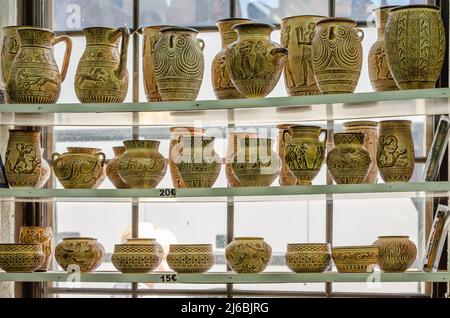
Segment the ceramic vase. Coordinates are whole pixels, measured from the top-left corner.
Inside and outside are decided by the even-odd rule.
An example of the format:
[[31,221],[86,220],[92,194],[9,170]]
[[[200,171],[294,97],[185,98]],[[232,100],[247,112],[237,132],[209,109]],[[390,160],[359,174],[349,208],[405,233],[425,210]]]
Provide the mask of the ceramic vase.
[[[285,157],[286,163],[290,170],[297,179],[297,183],[301,185],[311,185],[314,178],[316,177],[320,170],[324,160],[327,140],[327,130],[317,126],[309,126],[295,125],[284,131],[283,138],[285,145]],[[324,140],[320,140],[322,134]]]
[[163,100],[159,92],[156,82],[154,59],[155,53],[155,46],[158,41],[160,37],[160,30],[163,28],[168,27],[168,25],[157,25],[153,26],[145,27],[139,31],[143,34],[143,49],[142,62],[143,68],[144,88],[148,103],[149,102],[159,102]]
[[[75,78],[75,91],[78,98],[82,103],[122,103],[126,98],[128,87],[127,57],[129,37],[129,30],[126,28],[113,29],[100,27],[92,27],[83,29],[86,40],[86,47],[78,65]],[[120,39],[122,39],[121,49],[119,53],[118,47]]]
[[174,245],[170,245],[169,252],[167,256],[167,263],[171,269],[178,273],[204,273],[210,270],[214,264],[214,257],[212,248],[212,244],[176,244]]
[[[62,35],[57,37],[54,32],[44,29],[26,27],[17,30],[20,40],[19,50],[11,66],[7,87],[8,95],[11,103],[51,104],[56,103],[60,95],[61,84],[65,79],[69,64],[72,47],[72,41],[68,36]],[[62,67],[60,72],[55,60],[53,46],[61,42],[65,42],[66,48]]]
[[320,91],[316,83],[312,66],[312,42],[317,22],[325,17],[321,16],[307,15],[289,17],[282,19],[281,28],[281,40],[282,46],[288,49],[289,53],[284,69],[285,85],[287,92],[290,96],[319,95]]
[[65,238],[55,247],[55,258],[58,264],[66,271],[80,270],[82,272],[92,272],[100,266],[103,260],[105,252],[104,247],[94,238],[87,238],[79,237],[77,238]]
[[415,244],[410,240],[408,236],[379,236],[377,240],[373,244],[379,246],[379,254],[378,263],[382,271],[387,272],[404,272],[412,266],[416,259],[417,255],[417,249]]
[[278,133],[277,145],[278,145],[277,151],[281,160],[281,169],[279,178],[279,182],[280,186],[289,186],[298,184],[297,178],[295,176],[291,171],[288,166],[286,162],[285,150],[286,144],[284,138],[285,134],[289,129],[290,125],[286,124],[277,125]]
[[45,257],[42,265],[35,271],[47,271],[52,257],[52,248],[53,232],[51,227],[22,226],[20,229],[19,238],[19,243],[28,244],[40,244]]
[[234,25],[231,29],[238,33],[238,39],[227,47],[225,51],[226,66],[228,73],[233,83],[239,92],[243,95],[250,98],[265,97],[271,92],[279,80],[287,54],[287,49],[281,47],[277,44],[271,41],[270,36],[274,29],[273,25],[261,23],[246,23]]
[[369,151],[371,162],[368,174],[362,183],[376,183],[378,178],[377,156],[378,136],[378,122],[370,121],[354,121],[352,122],[347,122],[343,124],[345,132],[357,132],[365,134],[364,147]]
[[205,137],[187,136],[182,138],[182,144],[183,146],[180,160],[177,164],[177,169],[183,182],[187,188],[209,188],[213,186],[219,175],[221,168],[220,158],[219,157],[214,150],[214,137]]
[[118,159],[118,172],[123,181],[131,188],[155,188],[163,178],[167,170],[167,164],[166,160],[158,151],[160,143],[159,141],[151,140],[131,140],[123,142],[127,151]]
[[231,269],[237,273],[258,273],[263,272],[270,262],[272,254],[272,249],[270,245],[265,242],[263,238],[257,237],[237,237],[225,248],[225,255],[227,262]]
[[10,130],[8,143],[6,153],[5,170],[6,176],[11,187],[14,188],[40,188],[46,183],[49,178],[49,167],[47,162],[42,157],[42,151],[40,141],[40,132],[35,131],[15,130]]
[[332,264],[330,244],[324,243],[302,243],[298,244],[287,244],[287,251],[285,257],[286,264],[291,271],[298,273],[321,273],[329,270]]
[[334,136],[334,148],[328,153],[327,160],[327,165],[330,173],[337,184],[358,184],[363,183],[367,176],[371,162],[370,153],[364,146],[365,134],[361,133],[336,133]]
[[118,161],[120,157],[125,151],[125,147],[121,146],[117,147],[113,147],[113,150],[115,157],[107,162],[106,169],[106,173],[109,179],[117,189],[128,189],[129,187],[122,179],[119,175],[118,172]]
[[232,18],[228,19],[219,20],[216,24],[221,35],[222,49],[214,58],[212,62],[211,71],[212,83],[215,94],[218,99],[240,99],[246,97],[238,91],[232,82],[228,73],[225,56],[225,52],[229,45],[236,41],[238,37],[236,31],[231,29],[234,25],[239,24],[250,23],[252,20],[239,18]]
[[378,261],[379,251],[379,246],[367,245],[369,246],[341,246],[332,248],[332,257],[337,269],[339,273],[372,273]]
[[395,81],[399,88],[403,90],[408,89],[434,88],[440,74],[444,60],[446,47],[446,37],[439,7],[427,5],[410,5],[397,7],[389,10],[389,15],[386,27],[385,43],[386,47],[386,56],[389,68]]
[[162,259],[155,244],[117,244],[114,248],[114,252],[111,258],[112,263],[117,270],[123,273],[147,273],[156,269],[161,263]]
[[106,177],[105,163],[106,159],[105,154],[101,150],[96,148],[76,147],[67,147],[67,152],[62,154],[56,153],[52,154],[52,162],[54,174],[65,189],[95,189],[99,187]]
[[386,121],[381,121],[379,128],[379,136],[377,158],[377,162],[381,177],[386,182],[408,182],[412,176],[414,170],[415,158],[414,146],[411,127],[411,121],[405,120],[390,120]]
[[360,75],[363,57],[362,50],[362,41],[365,33],[360,29],[356,28],[356,22],[350,19],[342,18],[326,18],[317,22],[317,28],[312,43],[313,69],[317,84],[322,94],[347,93],[353,93],[356,88]]
[[186,188],[186,185],[181,178],[177,166],[177,162],[181,161],[182,143],[182,138],[186,136],[199,137],[204,135],[205,130],[201,128],[191,127],[173,127],[169,129],[171,134],[169,148],[169,167],[173,186],[176,188]]
[[203,54],[204,44],[203,40],[197,38],[197,30],[190,28],[171,26],[173,27],[162,28],[160,38],[155,46],[154,61],[156,83],[163,101],[191,101],[196,100],[199,92],[203,77],[204,71],[204,58]]
[[388,65],[386,57],[385,40],[385,29],[388,17],[388,11],[396,6],[384,6],[386,7],[381,7],[374,10],[375,20],[378,36],[377,40],[370,49],[368,59],[368,69],[372,87],[374,91],[387,91],[398,90],[398,87],[393,78]]
[[272,140],[265,138],[246,138],[241,140],[237,153],[233,156],[232,163],[232,170],[240,185],[244,187],[266,187],[270,186],[279,174],[281,162],[276,152],[272,151]]
[[247,138],[257,138],[257,134],[253,133],[236,132],[228,133],[227,141],[226,160],[225,169],[228,187],[239,187],[240,185],[239,181],[234,174],[232,168],[232,160],[233,156],[237,153],[239,145],[241,144],[240,140]]
[[44,253],[42,251],[42,244],[20,244],[0,244],[0,268],[7,272],[12,273],[31,273],[39,269],[42,265],[44,261],[45,257]]

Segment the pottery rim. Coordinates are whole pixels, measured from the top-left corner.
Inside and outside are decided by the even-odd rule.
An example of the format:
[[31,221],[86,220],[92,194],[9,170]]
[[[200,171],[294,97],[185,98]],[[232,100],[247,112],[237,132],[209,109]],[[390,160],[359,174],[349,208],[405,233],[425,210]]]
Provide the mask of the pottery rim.
[[386,238],[405,238],[409,239],[410,237],[411,236],[402,235],[404,236],[400,235],[396,235],[390,236],[389,235],[385,236],[384,235],[382,236],[378,236],[379,239]]
[[330,243],[288,243],[287,246],[331,246]]
[[70,153],[77,153],[92,154],[96,154],[102,151],[98,148],[84,147],[66,147],[67,151]]
[[413,5],[397,6],[389,10],[389,12],[399,11],[401,10],[417,8],[421,8],[435,10],[440,11],[440,9],[439,7],[434,5],[418,4],[411,4]]
[[177,31],[193,33],[197,34],[199,33],[198,30],[189,27],[179,26],[172,25],[172,26],[165,27],[161,29],[160,30],[161,33],[171,31]]
[[289,129],[304,128],[312,129],[316,129],[318,130],[323,128],[319,126],[309,125],[289,125]]
[[171,127],[169,129],[171,133],[176,133],[178,129],[179,130],[183,130],[183,132],[194,133],[205,133],[206,129],[205,128],[191,127]]
[[350,122],[346,122],[342,125],[346,128],[348,128],[358,126],[365,126],[376,127],[380,124],[378,122],[374,121],[352,121]]
[[238,241],[251,240],[264,240],[264,238],[262,237],[236,237],[232,240]]
[[159,30],[163,28],[173,27],[174,25],[169,24],[165,25],[163,24],[161,25],[152,25],[144,27],[139,28],[136,32],[139,32],[137,33],[142,34],[147,30],[153,29],[158,31]]
[[45,28],[36,27],[28,26],[24,26],[22,27],[21,27],[17,30],[21,30],[26,29],[46,32],[50,33],[54,36],[56,36],[56,33],[53,31],[49,29]]
[[250,28],[254,27],[259,28],[269,28],[273,31],[278,30],[278,28],[272,24],[267,23],[255,22],[250,22],[252,23],[247,23],[237,24],[233,25],[231,29],[234,30],[238,30],[246,28]]
[[210,244],[172,244],[169,246],[180,247],[208,247],[213,245]]
[[82,240],[93,241],[97,241],[97,239],[96,238],[88,237],[69,237],[61,239],[64,241],[69,241]]
[[379,245],[377,244],[373,245],[369,245],[353,246],[338,246],[332,247],[332,251],[335,250],[345,250],[349,249],[353,250],[357,249],[361,250],[368,249],[374,249],[374,248],[378,249],[379,247]]
[[383,120],[385,121],[380,121],[380,125],[383,124],[399,125],[405,125],[403,124],[411,125],[412,123],[412,121],[408,120]]
[[5,246],[40,246],[43,244],[37,243],[0,243],[0,247]]
[[19,228],[24,229],[51,229],[51,227],[49,226],[22,226]]
[[127,238],[127,241],[156,241],[156,239],[154,238]]
[[292,16],[289,16],[281,19],[281,21],[286,21],[290,19],[299,18],[323,18],[321,19],[327,18],[326,16],[318,15],[296,15]]
[[340,17],[329,17],[318,21],[316,24],[316,25],[320,25],[325,23],[336,22],[350,23],[355,27],[357,26],[357,22],[352,19]]

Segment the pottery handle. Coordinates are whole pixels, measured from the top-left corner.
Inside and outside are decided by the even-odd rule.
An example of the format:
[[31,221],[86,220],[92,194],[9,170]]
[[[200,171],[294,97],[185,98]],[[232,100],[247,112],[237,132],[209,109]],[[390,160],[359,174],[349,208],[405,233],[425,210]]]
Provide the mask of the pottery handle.
[[121,49],[120,54],[120,62],[118,67],[115,72],[115,74],[118,79],[123,79],[126,74],[127,68],[128,47],[130,35],[130,33],[129,29],[125,27],[121,27],[112,33],[110,38],[113,42],[117,40],[119,35],[123,36],[122,37]]
[[201,50],[202,51],[204,51],[205,46],[205,42],[201,39],[197,39],[197,44]]
[[61,36],[56,37],[53,45],[55,45],[61,42],[65,42],[66,46],[63,62],[61,70],[61,80],[63,83],[66,77],[69,65],[71,53],[72,51],[72,41],[70,37],[65,35],[61,35]]
[[362,42],[364,38],[364,33],[362,29],[357,28],[356,31],[357,36],[360,42]]
[[56,152],[52,154],[52,164],[54,164],[54,163],[61,155],[62,154]]
[[99,152],[98,154],[97,152],[97,157],[98,155],[99,159],[101,159],[101,166],[103,167],[105,164],[106,160],[106,156],[103,152]]
[[[282,139],[285,144],[286,146],[286,144],[290,144],[291,142],[291,135],[288,129],[287,129],[285,130],[284,130],[282,135]],[[289,139],[286,138],[286,136],[287,134]]]
[[321,129],[319,135],[319,137],[320,139],[320,135],[324,134],[324,138],[322,142],[323,143],[325,148],[326,148],[327,141],[328,135],[328,130],[326,129]]

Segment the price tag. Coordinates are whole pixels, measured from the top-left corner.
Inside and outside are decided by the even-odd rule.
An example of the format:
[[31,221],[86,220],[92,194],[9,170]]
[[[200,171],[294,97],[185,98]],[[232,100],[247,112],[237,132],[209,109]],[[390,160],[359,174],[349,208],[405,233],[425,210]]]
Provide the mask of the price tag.
[[175,274],[168,274],[164,275],[162,275],[161,274],[160,279],[162,283],[167,283],[176,282],[177,280],[177,275]]
[[160,198],[161,197],[176,197],[176,189],[159,189]]

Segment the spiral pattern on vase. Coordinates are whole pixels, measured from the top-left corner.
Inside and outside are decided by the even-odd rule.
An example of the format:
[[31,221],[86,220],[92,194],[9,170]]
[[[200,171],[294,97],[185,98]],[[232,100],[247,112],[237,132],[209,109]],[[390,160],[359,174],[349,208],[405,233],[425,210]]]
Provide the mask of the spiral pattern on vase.
[[343,68],[351,67],[356,66],[360,63],[361,57],[361,50],[359,50],[357,46],[359,42],[354,31],[349,28],[339,27],[336,33],[336,36],[339,42],[340,40],[342,44],[340,47],[340,50],[336,50],[336,55],[341,63],[340,63]]

